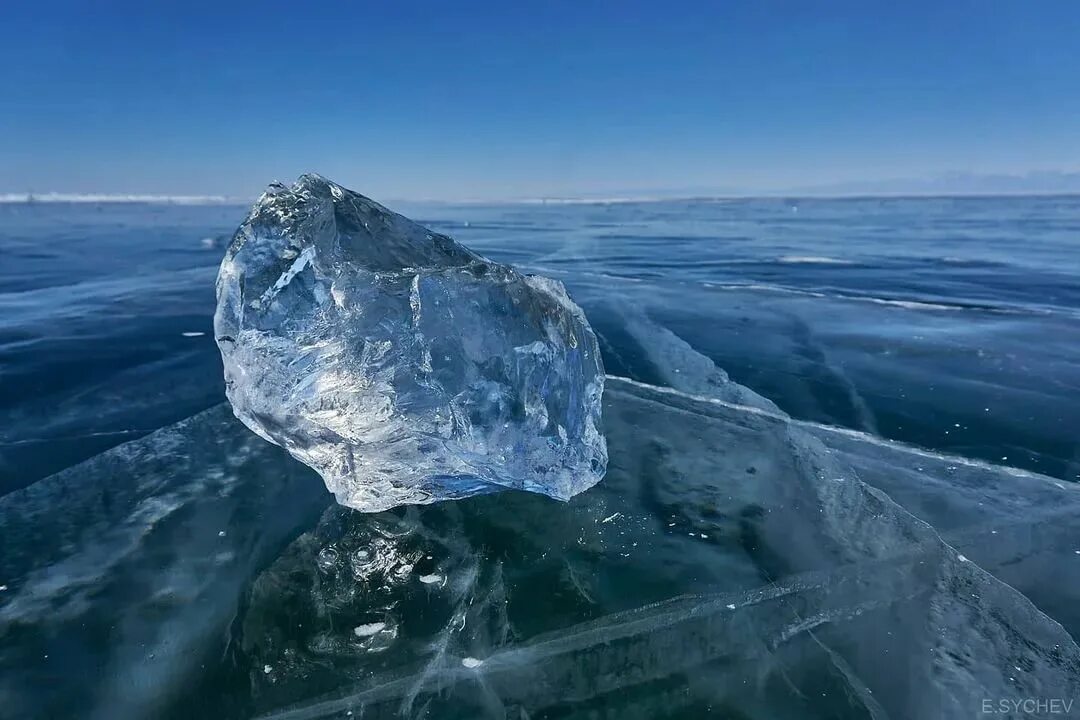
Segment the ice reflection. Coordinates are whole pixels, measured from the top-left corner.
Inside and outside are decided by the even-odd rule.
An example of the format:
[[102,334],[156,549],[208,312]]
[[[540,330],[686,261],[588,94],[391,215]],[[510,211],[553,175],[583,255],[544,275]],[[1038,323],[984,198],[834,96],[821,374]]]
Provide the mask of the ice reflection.
[[[983,697],[1077,694],[1080,650],[1068,634],[1024,597],[944,542],[933,527],[912,515],[871,484],[888,479],[902,489],[905,449],[845,434],[843,448],[829,446],[829,432],[795,424],[774,412],[617,380],[610,386],[606,410],[613,465],[604,484],[566,505],[511,493],[373,518],[330,511],[310,552],[368,535],[385,523],[410,529],[397,536],[392,556],[419,552],[433,564],[416,571],[446,576],[447,593],[418,581],[402,584],[395,617],[404,618],[398,646],[377,659],[351,657],[353,689],[345,689],[341,661],[328,671],[312,653],[298,675],[335,689],[283,712],[283,695],[258,690],[255,704],[272,718],[375,717],[593,717],[596,712],[621,717],[698,717],[710,713],[773,718],[842,717],[965,717],[978,710]],[[1027,494],[1077,506],[1076,494],[1031,476],[1022,481],[1046,483]],[[295,579],[311,603],[323,602],[313,563],[308,576]],[[298,682],[286,696],[316,696]]]

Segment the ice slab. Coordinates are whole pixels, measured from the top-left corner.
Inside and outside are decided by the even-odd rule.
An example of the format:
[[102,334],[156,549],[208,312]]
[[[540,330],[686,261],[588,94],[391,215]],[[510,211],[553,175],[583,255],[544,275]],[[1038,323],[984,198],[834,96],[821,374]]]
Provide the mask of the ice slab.
[[290,187],[271,185],[238,230],[219,270],[215,330],[225,367],[227,395],[238,417],[254,431],[318,471],[342,505],[366,511],[459,498],[503,488],[523,489],[565,500],[600,481],[608,458],[600,424],[604,375],[596,339],[584,315],[557,281],[519,274],[319,176],[305,175]]
[[[599,488],[556,508],[524,494],[503,494],[390,514],[357,515],[334,508],[257,581],[242,634],[253,667],[289,660],[273,679],[251,672],[253,706],[268,718],[294,720],[343,716],[473,718],[598,716],[695,718],[715,713],[754,718],[972,717],[986,698],[1075,697],[1080,690],[1080,650],[1065,628],[994,574],[1011,567],[982,567],[951,544],[974,529],[951,526],[946,538],[873,485],[888,480],[896,490],[964,508],[979,502],[949,485],[947,466],[925,465],[927,478],[907,474],[926,454],[858,434],[837,435],[788,418],[769,406],[738,404],[609,376],[604,410],[613,462]],[[1049,506],[1075,517],[1080,494],[1044,478],[984,467],[1004,494],[996,512],[1016,525],[1041,523]],[[396,642],[374,655],[348,637],[352,626],[390,617],[399,629]],[[1071,561],[1054,546],[1019,545],[1022,561],[1065,572]],[[440,573],[446,586],[424,586],[409,579],[417,573]],[[1065,606],[1072,590],[1066,584],[1042,588]],[[287,624],[295,617],[312,618],[300,628]]]
[[228,714],[222,699],[196,689],[203,683],[213,684],[229,673],[220,667],[213,678],[202,675],[229,651],[228,626],[239,610],[249,579],[317,518],[329,501],[314,473],[250,433],[233,416],[224,402],[213,408],[100,455],[0,498],[0,583],[8,587],[0,595],[0,713],[5,717],[79,717],[94,720],[110,718],[221,717]]
[[[1044,478],[986,466],[967,466],[857,434],[841,434],[794,421],[775,411],[609,377],[604,409],[613,462],[605,483],[563,505],[529,493],[502,493],[369,515],[326,504],[314,475],[240,426],[224,405],[0,499],[4,544],[0,560],[0,700],[13,716],[152,717],[367,717],[461,718],[542,716],[699,717],[714,711],[750,718],[972,717],[984,698],[1077,697],[1080,653],[1069,633],[1074,571],[1080,557],[1065,545],[1080,533],[1080,492]],[[911,513],[941,521],[940,533]],[[876,488],[887,484],[905,508]]]

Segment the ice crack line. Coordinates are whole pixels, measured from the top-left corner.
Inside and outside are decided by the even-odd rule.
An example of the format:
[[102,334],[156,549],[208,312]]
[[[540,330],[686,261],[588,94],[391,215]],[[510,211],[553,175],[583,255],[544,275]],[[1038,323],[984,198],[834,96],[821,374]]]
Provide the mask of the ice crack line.
[[783,413],[779,413],[765,409],[730,402],[715,397],[703,396],[685,392],[673,388],[653,385],[621,376],[608,374],[604,377],[608,380],[652,391],[658,393],[710,404],[771,419],[807,429],[826,432],[851,438],[880,447],[904,451],[918,456],[984,470],[1001,471],[1013,476],[1049,481],[1061,489],[1067,489],[1066,484],[1044,475],[1005,465],[996,464],[956,455],[943,454],[893,440],[883,438],[860,431],[793,418]]

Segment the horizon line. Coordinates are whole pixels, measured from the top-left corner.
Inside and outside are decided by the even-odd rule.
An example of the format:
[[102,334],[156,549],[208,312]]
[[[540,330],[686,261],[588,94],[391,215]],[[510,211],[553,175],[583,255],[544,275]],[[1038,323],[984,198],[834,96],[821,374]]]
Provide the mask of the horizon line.
[[[624,204],[676,202],[706,202],[752,200],[855,200],[859,199],[1010,198],[1024,197],[1033,198],[1080,197],[1080,191],[1074,190],[1056,191],[962,191],[940,192],[913,191],[909,192],[793,192],[773,191],[750,193],[732,193],[669,195],[634,195],[599,197],[577,196],[547,196],[512,198],[471,198],[451,199],[429,198],[389,198],[378,202],[450,205],[589,205]],[[71,204],[141,204],[241,206],[253,204],[259,198],[219,195],[192,195],[104,193],[0,193],[0,205]]]

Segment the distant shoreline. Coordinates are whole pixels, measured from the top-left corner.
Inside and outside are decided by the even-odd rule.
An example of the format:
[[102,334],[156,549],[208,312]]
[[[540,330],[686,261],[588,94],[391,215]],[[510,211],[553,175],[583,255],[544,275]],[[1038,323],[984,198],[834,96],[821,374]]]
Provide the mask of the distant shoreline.
[[164,204],[187,205],[221,205],[246,204],[246,200],[213,195],[202,196],[194,195],[120,195],[98,194],[50,193],[0,193],[0,204]]

